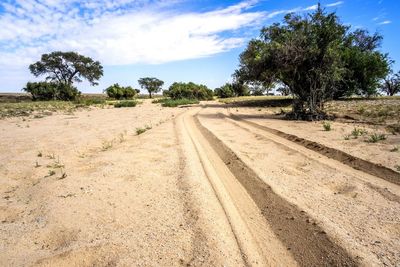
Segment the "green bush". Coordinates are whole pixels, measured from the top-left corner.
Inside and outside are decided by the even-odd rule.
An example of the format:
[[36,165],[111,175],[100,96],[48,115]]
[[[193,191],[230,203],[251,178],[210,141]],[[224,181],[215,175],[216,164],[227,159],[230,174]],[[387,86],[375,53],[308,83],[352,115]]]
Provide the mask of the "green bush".
[[323,122],[323,127],[325,131],[331,131],[332,130],[331,123],[329,122]]
[[125,100],[121,101],[114,103],[114,107],[116,108],[127,107],[134,107],[136,106],[138,102],[135,100]]
[[127,87],[122,87],[117,83],[113,85],[112,85],[104,90],[106,93],[108,97],[113,98],[118,100],[123,99],[132,99],[138,94],[138,90],[134,89],[133,88],[129,86]]
[[51,100],[62,100],[66,101],[71,100],[75,100],[79,95],[80,97],[81,92],[77,90],[74,86],[66,84],[61,83],[47,82],[28,82],[25,88],[22,90],[31,94],[34,101],[40,100],[44,101]]
[[199,85],[192,82],[187,83],[179,82],[174,82],[169,88],[169,90],[163,92],[164,96],[170,97],[172,99],[187,99],[208,100],[212,100],[213,98],[213,92],[204,85]]
[[231,84],[227,83],[226,84],[219,88],[217,88],[214,90],[214,94],[220,98],[227,98],[234,97],[235,95],[234,91]]
[[387,138],[385,134],[382,134],[374,133],[370,135],[368,140],[367,141],[371,143],[376,143],[383,140],[387,140],[385,139]]
[[164,99],[161,101],[158,102],[163,104],[161,105],[164,107],[176,107],[180,105],[198,104],[199,104],[199,100],[195,99],[187,99],[183,98],[181,99]]

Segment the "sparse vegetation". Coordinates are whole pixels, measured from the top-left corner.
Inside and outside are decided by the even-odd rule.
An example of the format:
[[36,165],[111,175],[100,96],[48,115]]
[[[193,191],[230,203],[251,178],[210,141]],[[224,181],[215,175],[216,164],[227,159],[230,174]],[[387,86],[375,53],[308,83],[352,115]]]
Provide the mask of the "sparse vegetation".
[[351,137],[352,135],[354,139],[356,139],[361,136],[366,135],[368,133],[365,129],[361,128],[359,128],[355,127],[352,131],[351,133]]
[[52,176],[56,174],[54,170],[49,170],[48,172],[48,176]]
[[394,146],[391,150],[390,148],[390,152],[398,152],[400,148],[398,147],[400,146]]
[[136,128],[136,135],[139,135],[147,131],[147,129],[143,128]]
[[112,148],[114,144],[114,140],[108,141],[109,140],[104,140],[102,143],[102,151],[106,151]]
[[188,99],[189,100],[212,100],[213,98],[213,91],[206,87],[208,86],[196,84],[192,82],[187,83],[179,82],[174,82],[169,88],[168,90],[163,93],[166,96],[174,100]]
[[370,138],[366,141],[372,143],[376,143],[383,140],[387,140],[385,139],[387,138],[385,134],[379,133],[373,133],[368,137]]
[[124,99],[132,99],[141,91],[132,88],[132,87],[129,86],[125,87],[121,86],[117,83],[113,85],[112,85],[104,90],[108,96],[108,97],[119,100]]
[[332,130],[331,123],[326,121],[324,121],[322,125],[324,130],[327,131],[331,131]]
[[166,98],[159,102],[162,103],[163,108],[164,107],[176,107],[182,105],[199,104],[199,100],[193,99],[172,99]]
[[130,107],[134,107],[139,103],[135,100],[121,100],[123,101],[119,101],[115,103],[114,102],[114,106],[115,108]]

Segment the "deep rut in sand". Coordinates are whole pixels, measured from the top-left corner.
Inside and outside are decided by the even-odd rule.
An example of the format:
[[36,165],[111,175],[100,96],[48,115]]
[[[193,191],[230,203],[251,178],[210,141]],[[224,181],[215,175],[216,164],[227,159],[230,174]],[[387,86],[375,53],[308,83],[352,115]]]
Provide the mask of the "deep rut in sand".
[[[301,266],[355,266],[359,263],[349,255],[345,250],[332,240],[328,236],[323,229],[313,222],[313,220],[304,212],[275,193],[270,186],[264,183],[251,168],[250,168],[229,148],[210,131],[202,125],[197,116],[187,116],[188,120],[192,120],[192,124],[206,141],[210,147],[223,163],[222,163],[229,171],[235,181],[230,182],[238,182],[245,192],[251,198],[251,202],[257,207],[259,215],[270,230],[288,255],[295,260],[295,262]],[[269,241],[262,243],[260,238],[254,235],[261,230],[252,227],[265,227],[261,224],[255,225],[251,223],[252,218],[241,215],[241,219],[249,229],[248,229],[254,240],[237,237],[239,245],[242,245],[245,262],[249,265],[259,261],[251,261],[251,256],[247,255],[249,252],[249,247],[243,248],[243,246],[251,246],[245,243],[255,241],[254,248],[261,250],[273,246]],[[254,258],[262,257],[260,258],[270,265],[286,265],[278,259],[271,262],[270,258],[276,257],[273,253],[273,249],[269,248],[270,254],[261,252]],[[231,200],[236,208],[240,210],[241,202],[243,198],[243,194],[239,197],[231,196]],[[200,142],[195,138],[200,139],[202,137],[192,135],[193,142]],[[235,228],[235,220],[231,220],[231,228]],[[226,181],[226,177],[219,176],[218,179]],[[230,184],[225,184],[229,191]],[[238,231],[233,230],[236,236]],[[224,186],[223,183],[218,186]]]
[[278,136],[286,139],[302,146],[306,148],[314,151],[329,158],[336,160],[357,170],[359,170],[371,175],[381,178],[395,184],[400,185],[400,173],[379,164],[367,161],[349,154],[343,151],[334,148],[328,147],[319,143],[315,142],[290,134],[244,119],[237,115],[230,113],[229,112],[229,116],[219,113],[220,115],[234,120],[239,121],[256,128]]

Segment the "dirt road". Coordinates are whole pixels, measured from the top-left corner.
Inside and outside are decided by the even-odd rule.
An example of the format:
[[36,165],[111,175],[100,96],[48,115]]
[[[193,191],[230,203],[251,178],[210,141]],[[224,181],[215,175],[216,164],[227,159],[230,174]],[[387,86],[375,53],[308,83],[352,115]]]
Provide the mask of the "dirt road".
[[[0,201],[0,265],[5,266],[201,266],[333,266],[378,265],[397,266],[400,262],[400,186],[347,165],[246,122],[232,119],[227,109],[218,104],[185,108],[165,109],[146,100],[141,106],[129,109],[100,109],[78,112],[74,116],[62,114],[36,120],[11,119],[0,121],[1,176],[0,187],[2,197]],[[135,127],[152,126],[144,133],[136,136]]]

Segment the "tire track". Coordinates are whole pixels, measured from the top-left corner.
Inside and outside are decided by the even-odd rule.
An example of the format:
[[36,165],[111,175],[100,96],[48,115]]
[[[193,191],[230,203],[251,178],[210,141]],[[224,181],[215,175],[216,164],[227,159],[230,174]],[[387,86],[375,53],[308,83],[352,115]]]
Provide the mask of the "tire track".
[[[357,266],[359,263],[355,260],[341,247],[328,237],[328,236],[319,226],[311,222],[313,221],[306,213],[273,192],[272,188],[263,182],[252,169],[239,159],[237,155],[210,131],[201,124],[197,116],[194,119],[196,126],[228,168],[235,178],[244,187],[255,203],[260,211],[264,219],[281,242],[286,248],[300,266]],[[268,246],[268,244],[263,245]]]
[[236,121],[239,121],[256,128],[267,132],[286,139],[318,153],[327,157],[333,159],[351,167],[355,169],[380,178],[388,181],[395,184],[400,185],[400,173],[393,170],[382,165],[370,162],[354,156],[340,150],[334,148],[328,147],[319,143],[308,140],[303,138],[261,125],[257,123],[250,121],[244,119],[239,116],[233,114],[229,112],[229,116],[221,113],[224,117],[230,118]]

